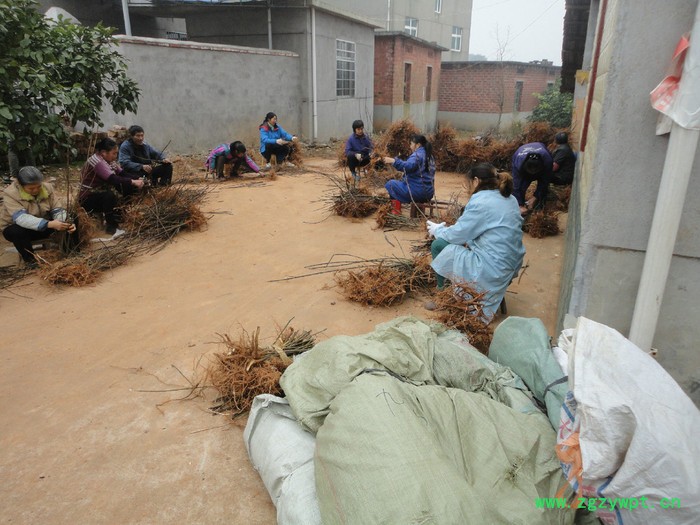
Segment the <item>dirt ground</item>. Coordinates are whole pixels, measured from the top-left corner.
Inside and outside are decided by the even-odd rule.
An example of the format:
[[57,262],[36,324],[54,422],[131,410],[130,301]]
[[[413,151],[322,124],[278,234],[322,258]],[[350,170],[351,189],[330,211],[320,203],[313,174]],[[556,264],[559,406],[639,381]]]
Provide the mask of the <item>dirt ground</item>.
[[[334,254],[347,253],[366,258],[410,254],[410,241],[422,238],[423,233],[376,231],[374,217],[354,221],[329,214],[320,200],[331,187],[319,172],[338,173],[334,160],[312,158],[301,168],[258,186],[229,181],[215,184],[202,210],[212,214],[206,231],[182,234],[160,252],[130,260],[128,264],[105,274],[97,284],[82,288],[57,288],[32,276],[0,292],[2,338],[0,463],[2,522],[60,524],[73,523],[110,524],[196,523],[275,524],[275,509],[256,471],[251,467],[242,439],[245,418],[233,421],[207,411],[215,392],[191,401],[176,401],[188,384],[179,371],[189,378],[201,357],[224,349],[216,335],[261,327],[261,335],[274,339],[275,327],[291,320],[295,329],[325,330],[318,338],[371,332],[375,325],[401,315],[430,316],[418,296],[392,308],[369,308],[348,302],[338,292],[331,273],[276,283],[269,280],[303,274],[307,265],[324,262]],[[519,282],[513,282],[506,297],[510,315],[540,318],[554,336],[563,235],[538,240],[525,235],[527,270]],[[438,172],[437,197],[446,200],[461,188],[460,175]]]

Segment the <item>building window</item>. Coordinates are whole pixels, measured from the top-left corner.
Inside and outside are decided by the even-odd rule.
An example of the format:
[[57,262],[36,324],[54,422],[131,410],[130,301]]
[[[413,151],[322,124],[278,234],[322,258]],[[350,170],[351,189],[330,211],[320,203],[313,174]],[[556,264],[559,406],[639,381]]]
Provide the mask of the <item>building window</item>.
[[426,92],[426,101],[430,101],[431,99],[432,83],[432,74],[433,70],[432,66],[427,66]]
[[418,37],[418,19],[409,17],[406,17],[405,22],[405,28],[404,32],[411,36]]
[[435,3],[435,13],[441,13],[442,9],[442,0],[436,0]]
[[521,111],[521,106],[523,87],[523,81],[516,81],[515,85],[514,106],[514,111]]
[[336,40],[336,92],[337,96],[344,96],[353,97],[355,94],[355,58],[356,54],[355,47],[355,43],[341,40]]
[[187,40],[187,33],[183,32],[171,31],[166,31],[166,39],[185,41]]
[[454,51],[461,52],[462,42],[462,37],[463,31],[461,27],[453,26],[452,29],[451,46],[451,50]]
[[547,90],[553,89],[554,85],[554,82],[552,81],[548,81],[547,84]]
[[404,68],[404,82],[403,103],[410,103],[411,97],[411,63],[405,63]]

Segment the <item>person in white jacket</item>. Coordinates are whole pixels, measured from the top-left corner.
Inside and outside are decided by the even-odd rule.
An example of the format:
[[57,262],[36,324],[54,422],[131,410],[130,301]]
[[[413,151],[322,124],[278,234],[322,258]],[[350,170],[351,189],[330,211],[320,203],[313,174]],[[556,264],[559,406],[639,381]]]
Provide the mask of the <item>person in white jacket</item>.
[[473,167],[467,175],[468,186],[473,192],[463,213],[456,223],[451,227],[427,221],[429,235],[436,237],[431,246],[433,261],[431,265],[438,275],[438,287],[443,288],[445,277],[458,286],[460,282],[467,283],[477,291],[485,292],[483,314],[485,320],[490,321],[498,308],[508,286],[521,268],[525,252],[523,243],[522,220],[517,199],[512,195],[513,181],[509,173],[498,174],[494,166],[488,163],[482,163]]

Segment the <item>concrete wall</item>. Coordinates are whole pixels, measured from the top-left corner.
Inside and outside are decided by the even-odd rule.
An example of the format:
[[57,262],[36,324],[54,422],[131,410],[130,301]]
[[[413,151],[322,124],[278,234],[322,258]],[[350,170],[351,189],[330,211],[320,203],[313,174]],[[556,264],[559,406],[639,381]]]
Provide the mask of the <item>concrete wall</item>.
[[[560,68],[556,66],[515,62],[443,62],[441,69],[441,81],[439,87],[439,102],[438,119],[442,122],[451,122],[457,129],[480,130],[496,127],[501,113],[501,127],[510,125],[513,121],[524,120],[538,104],[535,94],[544,92],[559,76]],[[522,90],[519,110],[515,108],[516,82],[522,82]]]
[[[322,141],[349,135],[352,121],[358,118],[365,120],[368,132],[372,132],[372,117],[374,82],[373,72],[374,60],[374,32],[371,26],[333,15],[317,8],[315,17],[317,69],[318,123],[317,140]],[[268,46],[267,9],[251,8],[238,9],[202,9],[187,14],[187,25],[189,37],[194,40],[264,48]],[[272,10],[273,48],[291,51],[299,55],[301,94],[298,103],[303,117],[294,131],[306,140],[312,140],[313,128],[311,44],[311,9],[290,7]],[[354,42],[356,49],[356,81],[354,97],[337,97],[336,92],[336,39]],[[275,84],[268,86],[271,92],[284,91],[287,85],[286,77],[278,74]],[[278,113],[282,122],[288,122],[286,118],[273,102],[269,109]]]
[[[559,307],[560,319],[567,313],[585,316],[613,327],[627,336],[631,321],[658,189],[668,143],[668,136],[655,136],[656,113],[650,106],[648,94],[663,77],[680,34],[691,29],[697,0],[677,0],[669,10],[669,3],[659,0],[638,3],[622,0],[609,0],[605,17],[597,71],[589,76],[590,118],[583,124],[581,148],[568,220],[567,244]],[[697,300],[700,283],[700,201],[691,197],[700,192],[700,150],[696,156],[662,305],[654,346],[659,349],[658,360],[690,395],[700,405],[700,353],[696,347],[700,337],[700,307]]]
[[[259,148],[258,127],[266,112],[273,108],[280,116],[280,123],[292,133],[299,129],[302,116],[299,101],[301,96],[299,57],[295,53],[157,39],[120,37],[120,51],[129,61],[128,73],[139,85],[141,96],[137,114],[118,115],[109,110],[101,116],[105,126],[140,124],[146,129],[147,141],[155,147],[161,148],[171,141],[168,151],[175,153],[192,153],[203,152],[222,142],[241,140],[250,147]],[[279,78],[284,78],[284,89],[267,88],[264,86],[279,86]]]
[[[437,123],[438,95],[440,80],[440,50],[433,45],[407,36],[401,33],[377,35],[375,42],[374,76],[376,80],[374,104],[375,129],[385,129],[394,121],[410,117],[418,128],[426,133],[434,131]],[[408,102],[404,102],[404,72],[405,64],[411,64],[410,97]],[[428,89],[428,67],[432,67],[430,89]]]

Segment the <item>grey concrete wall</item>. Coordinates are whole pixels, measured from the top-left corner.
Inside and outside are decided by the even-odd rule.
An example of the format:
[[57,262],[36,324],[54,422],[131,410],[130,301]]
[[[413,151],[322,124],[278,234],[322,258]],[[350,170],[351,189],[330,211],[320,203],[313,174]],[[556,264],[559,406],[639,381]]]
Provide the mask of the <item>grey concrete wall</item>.
[[[333,15],[317,8],[316,13],[316,31],[318,119],[317,141],[324,141],[349,135],[352,120],[362,117],[370,133],[372,128],[372,117],[374,82],[374,32],[371,26]],[[312,96],[311,27],[311,10],[307,8],[290,8],[272,9],[273,48],[291,51],[299,55],[301,95],[298,102],[302,117],[295,131],[306,140],[312,140],[313,129]],[[221,8],[213,10],[202,10],[187,15],[188,34],[193,40],[259,47],[268,47],[267,10],[254,8],[232,9]],[[336,38],[356,43],[356,88],[354,97],[336,97]],[[287,80],[284,75],[278,75],[275,83],[267,86],[272,92],[286,90]],[[273,104],[270,110],[277,112],[282,121],[287,121],[280,109],[276,109]]]
[[[458,112],[440,111],[436,114],[439,122],[444,124],[449,123],[456,129],[470,131],[483,131],[489,129],[494,129],[498,123],[498,115],[493,113],[469,112]],[[524,123],[531,112],[519,112],[515,113],[502,113],[500,125],[501,129],[506,128],[514,123],[519,122]]]
[[[299,129],[302,115],[299,103],[301,92],[299,57],[293,53],[246,48],[144,38],[121,37],[120,51],[129,61],[129,76],[137,82],[141,91],[138,113],[121,115],[108,110],[101,115],[105,126],[140,124],[145,128],[148,142],[155,147],[163,148],[168,141],[172,141],[168,149],[171,153],[196,153],[206,151],[217,144],[234,140],[242,140],[250,147],[259,148],[258,126],[266,113],[273,108],[280,116],[282,126],[293,132]],[[280,78],[284,78],[284,89],[279,88]]]
[[[650,106],[649,93],[664,76],[671,56],[680,35],[691,29],[697,0],[678,0],[670,10],[668,3],[661,0],[642,2],[611,0],[608,5],[596,79],[593,83],[593,92],[586,146],[580,157],[569,216],[565,262],[560,300],[560,319],[567,313],[582,315],[609,325],[627,335],[629,330],[669,137],[655,135],[656,113]],[[654,344],[659,350],[659,361],[700,405],[700,352],[696,349],[700,336],[700,305],[697,300],[700,265],[700,201],[691,197],[700,192],[700,150],[696,156],[682,217]]]

